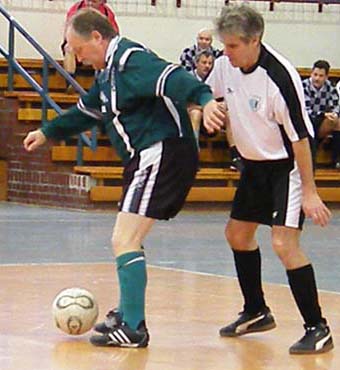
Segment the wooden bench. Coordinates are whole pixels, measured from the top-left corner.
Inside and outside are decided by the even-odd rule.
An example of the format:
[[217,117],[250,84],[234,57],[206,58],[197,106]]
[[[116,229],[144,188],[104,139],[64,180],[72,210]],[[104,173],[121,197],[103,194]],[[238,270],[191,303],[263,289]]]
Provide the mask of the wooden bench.
[[[211,202],[232,201],[236,190],[236,186],[235,181],[239,180],[239,174],[228,169],[214,168],[204,168],[197,172],[196,180],[207,180],[220,182],[222,181],[227,183],[223,186],[194,186],[189,193],[187,200],[189,202]],[[121,186],[109,186],[104,184],[104,180],[107,179],[121,180],[123,173],[123,167],[91,166],[75,166],[74,171],[75,173],[87,175],[96,180],[97,184],[90,189],[90,199],[93,201],[118,201],[121,196]]]
[[[42,77],[43,61],[42,59],[26,58],[20,58],[16,60],[27,70],[28,70],[32,77],[40,84],[42,83]],[[49,90],[60,91],[66,89],[65,79],[49,64]],[[82,66],[77,68],[77,75],[76,79],[85,89],[89,89],[93,82],[93,73],[91,67],[86,66]],[[4,90],[8,87],[7,82],[8,62],[5,58],[0,58],[0,89]],[[14,89],[24,89],[31,90],[30,85],[19,75],[15,73],[14,76]],[[298,67],[297,69],[302,79],[309,77],[311,73],[311,67]],[[340,78],[340,69],[331,69],[329,73],[329,77],[335,84]],[[57,60],[57,63],[61,65],[63,64],[61,60]]]
[[[107,166],[74,166],[74,172],[89,175],[96,179],[115,179],[122,178],[123,171],[123,167],[117,166],[113,167]],[[239,172],[233,171],[229,169],[225,168],[203,168],[198,171],[197,175],[197,179],[227,180],[239,180],[240,176]],[[340,171],[335,169],[316,169],[314,177],[316,181],[336,181],[340,182]]]
[[[187,202],[197,202],[201,203],[214,202],[231,202],[233,199],[235,194],[236,188],[226,187],[214,187],[212,192],[212,187],[192,187],[186,199]],[[90,189],[90,199],[95,202],[103,202],[120,201],[122,193],[122,188],[119,186],[95,186]]]
[[[99,180],[108,179],[122,179],[123,171],[123,167],[95,166],[74,166],[74,172],[80,174],[85,174],[90,176],[95,179]],[[223,168],[201,168],[197,173],[196,179],[201,180],[239,180],[240,176],[238,172],[229,169]]]
[[[43,66],[43,60],[41,59],[27,58],[18,58],[17,60],[24,68],[29,69],[37,69],[42,70]],[[311,73],[311,67],[297,67],[297,71],[298,71],[301,77],[306,78],[304,77],[309,77]],[[329,77],[332,78],[340,79],[340,69],[336,68],[331,68],[329,73]],[[8,63],[6,59],[4,58],[0,58],[0,70],[8,67]],[[78,69],[86,71],[91,70],[91,68],[86,66],[82,66]],[[59,59],[55,61],[62,66],[63,64],[62,60]],[[50,66],[49,66],[49,68],[54,68]]]
[[[37,83],[42,86],[42,79],[43,59],[17,59],[17,60]],[[48,85],[50,91],[61,91],[66,89],[66,80],[49,64]],[[93,83],[94,77],[93,71],[90,67],[82,66],[77,69],[76,81],[85,89],[89,89]],[[0,90],[6,90],[8,85],[8,61],[4,58],[0,58]],[[32,88],[21,75],[14,71],[13,80],[13,86],[15,90],[32,90]],[[62,65],[62,61],[60,60],[56,62]]]
[[[118,156],[113,148],[109,146],[98,146],[95,152],[87,147],[83,147],[83,160],[86,162],[122,162]],[[203,148],[200,152],[200,162],[208,164],[226,163],[230,161],[229,153],[227,149],[215,149]],[[59,162],[57,161],[68,162],[76,162],[77,158],[77,146],[72,146],[61,145],[57,146],[52,147],[51,155],[52,161]]]
[[[27,91],[23,92],[17,91],[9,92],[7,91],[3,93],[3,97],[17,99],[19,103],[18,113],[17,116],[19,121],[24,122],[30,123],[35,122],[40,125],[42,118],[42,111],[40,107],[42,100],[41,96],[37,92]],[[48,94],[61,108],[66,109],[73,105],[77,103],[79,96],[78,94],[68,94],[59,92],[52,92]],[[52,109],[48,109],[47,114],[47,119],[50,120],[56,117],[57,113]]]
[[[192,202],[211,202],[232,201],[236,190],[237,182],[239,180],[240,174],[229,169],[221,168],[203,168],[197,172],[196,183],[202,180],[209,180],[216,183],[217,185],[205,186],[199,186],[195,183],[188,196],[187,201]],[[74,173],[87,175],[96,180],[97,184],[90,189],[90,199],[94,201],[108,201],[119,200],[121,195],[121,186],[105,186],[105,179],[121,180],[123,173],[123,167],[93,166],[74,166]],[[326,186],[322,185],[318,186],[318,192],[324,201],[333,202],[340,202],[340,171],[324,169],[316,170],[315,176],[315,180],[321,183],[325,182],[333,184],[333,186]],[[221,181],[227,184],[223,186],[218,185]]]
[[[313,68],[307,67],[298,67],[297,70],[302,79],[310,77],[312,69]],[[340,79],[340,69],[331,68],[328,76],[332,81],[336,81]]]
[[[17,58],[17,62],[27,69],[42,69],[43,67],[43,59],[39,58],[40,59],[28,58]],[[8,62],[6,58],[1,57],[0,60],[0,69],[3,68],[7,68],[8,66]],[[57,63],[61,65],[62,65],[62,60],[56,60]]]
[[[50,91],[61,91],[66,90],[66,82],[64,78],[60,75],[56,73],[50,73],[48,80],[48,86]],[[20,75],[14,73],[13,80],[13,87],[16,91],[16,89],[29,91],[33,89],[29,83]],[[80,75],[75,77],[77,81],[85,90],[89,89],[92,85],[93,81],[93,77],[89,76],[82,76]],[[0,90],[7,90],[8,84],[8,78],[7,74],[0,73]],[[36,72],[29,73],[33,79],[42,87],[42,75]]]
[[[30,91],[12,91],[14,92],[5,91],[3,94],[4,97],[10,98],[14,98],[18,99],[19,103],[25,104],[26,106],[32,103],[41,103],[42,99],[39,93]],[[56,103],[76,104],[79,98],[79,94],[69,94],[57,92],[50,92],[49,95]]]
[[[89,147],[83,147],[83,160],[86,162],[121,162],[121,160],[118,156],[115,151],[112,147],[98,147],[96,151],[92,151]],[[77,158],[77,146],[53,146],[51,154],[52,161],[71,162],[75,162]]]
[[[190,191],[187,198],[187,202],[231,202],[233,199],[236,191],[236,187],[197,187],[193,186]],[[95,202],[104,202],[119,201],[122,194],[122,186],[95,186],[90,189],[90,199]],[[318,192],[322,200],[326,202],[335,203],[340,202],[340,192],[339,187],[328,187],[326,188],[318,187]]]
[[[230,155],[228,150],[227,143],[225,143],[225,147],[219,148],[211,147],[202,148],[199,154],[201,162],[212,165],[216,163],[216,165],[230,162]],[[93,162],[116,162],[120,160],[112,147],[106,146],[98,146],[96,152],[89,151],[89,148],[84,147],[84,161]],[[52,160],[56,161],[75,162],[77,158],[77,146],[53,146],[52,151]],[[331,163],[331,154],[329,151],[319,150],[317,154],[317,165],[327,165]],[[105,140],[105,136],[100,136],[100,139]]]

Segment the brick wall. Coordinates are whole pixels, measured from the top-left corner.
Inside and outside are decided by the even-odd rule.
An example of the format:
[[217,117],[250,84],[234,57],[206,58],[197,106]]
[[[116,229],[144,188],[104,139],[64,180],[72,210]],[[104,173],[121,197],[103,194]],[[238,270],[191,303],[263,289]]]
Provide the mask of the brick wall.
[[0,160],[0,201],[6,200],[7,198],[7,162],[3,160]]
[[22,142],[27,132],[36,128],[31,124],[25,124],[17,122],[17,114],[18,104],[15,99],[7,99],[0,97],[0,159],[5,160],[7,164],[8,187],[7,192],[9,201],[42,205],[58,206],[74,208],[92,208],[94,207],[89,200],[88,190],[89,184],[89,177],[82,175],[76,175],[72,173],[72,165],[52,163],[51,158],[51,143],[41,147],[32,153],[26,152],[23,147]]

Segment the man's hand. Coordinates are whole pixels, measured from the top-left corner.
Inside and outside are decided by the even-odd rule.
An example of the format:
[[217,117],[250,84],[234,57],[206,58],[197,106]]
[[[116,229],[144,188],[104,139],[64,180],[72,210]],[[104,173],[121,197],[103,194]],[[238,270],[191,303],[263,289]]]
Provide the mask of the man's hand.
[[25,149],[30,152],[33,151],[40,146],[46,142],[47,140],[45,136],[40,129],[37,130],[29,132],[25,139],[24,138],[23,144]]
[[225,108],[222,104],[219,103],[214,100],[212,100],[204,106],[203,111],[203,123],[208,133],[211,134],[224,128],[225,122],[226,113]]
[[338,122],[338,115],[334,112],[327,112],[329,113],[325,113],[325,117],[329,122],[329,124],[333,130],[335,128]]
[[337,120],[338,116],[335,112],[327,112],[326,114],[325,112],[325,117],[331,121],[333,121]]
[[306,216],[307,217],[312,218],[313,224],[319,225],[323,227],[327,225],[329,221],[331,216],[331,212],[327,207],[322,201],[317,193],[313,191],[313,193],[303,196],[302,205],[303,210]]

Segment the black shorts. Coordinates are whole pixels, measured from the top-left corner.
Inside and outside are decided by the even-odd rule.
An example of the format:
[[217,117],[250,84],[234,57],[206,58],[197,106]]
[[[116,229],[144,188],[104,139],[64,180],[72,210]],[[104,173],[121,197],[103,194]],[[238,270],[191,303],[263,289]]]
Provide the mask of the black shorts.
[[142,151],[129,162],[124,171],[123,180],[123,193],[119,208],[120,211],[133,213],[156,219],[166,219],[173,218],[182,208],[188,193],[194,181],[198,166],[198,154],[195,142],[188,139],[176,138],[171,138],[157,143]]
[[239,220],[253,222],[272,226],[273,225],[283,226],[302,229],[304,218],[304,214],[301,207],[302,197],[302,191],[300,175],[296,165],[292,159],[272,161],[254,161],[244,160],[245,167],[242,173],[238,188],[232,206],[231,218]]

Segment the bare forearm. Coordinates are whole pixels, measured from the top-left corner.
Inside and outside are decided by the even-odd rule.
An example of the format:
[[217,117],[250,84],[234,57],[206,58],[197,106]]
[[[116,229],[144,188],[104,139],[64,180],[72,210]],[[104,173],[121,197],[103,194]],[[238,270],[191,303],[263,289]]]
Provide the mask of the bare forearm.
[[304,194],[314,192],[316,192],[316,187],[314,179],[313,170],[312,158],[310,146],[308,139],[309,138],[305,138],[301,140],[293,143],[293,149],[298,168],[300,173],[302,184],[302,190]]
[[230,147],[235,145],[232,132],[231,129],[230,120],[228,114],[226,114],[225,122],[226,136],[227,141]]
[[320,198],[317,192],[315,182],[314,183],[312,160],[310,146],[307,138],[305,138],[292,144],[295,157],[300,173],[302,185],[302,208],[306,216],[312,218],[314,224],[317,224],[322,226],[326,226],[331,216],[331,212],[330,211]]

